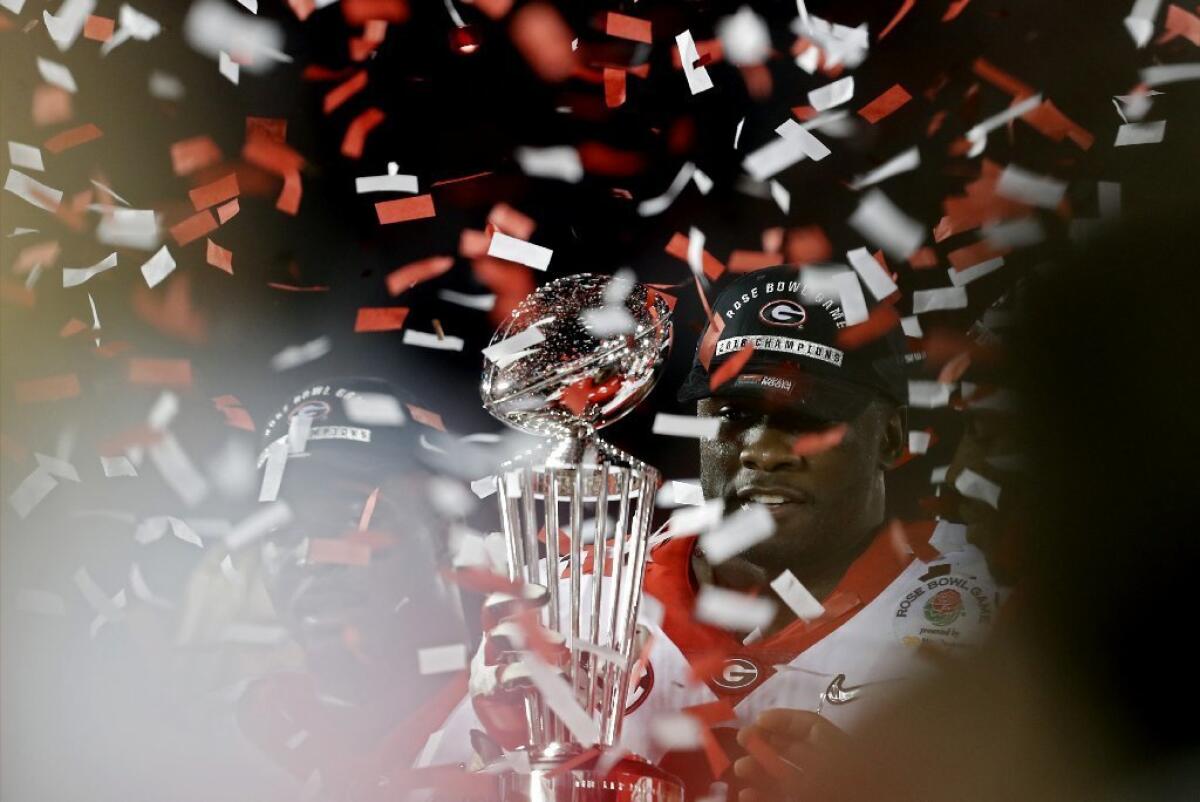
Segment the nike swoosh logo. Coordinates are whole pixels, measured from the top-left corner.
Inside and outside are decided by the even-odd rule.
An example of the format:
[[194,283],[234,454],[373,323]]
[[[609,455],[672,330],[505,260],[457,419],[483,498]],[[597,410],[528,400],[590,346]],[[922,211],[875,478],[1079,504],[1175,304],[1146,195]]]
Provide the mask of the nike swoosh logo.
[[833,705],[840,705],[847,704],[858,698],[862,690],[867,685],[845,686],[846,676],[842,674],[838,674],[827,687],[822,696],[824,700]]

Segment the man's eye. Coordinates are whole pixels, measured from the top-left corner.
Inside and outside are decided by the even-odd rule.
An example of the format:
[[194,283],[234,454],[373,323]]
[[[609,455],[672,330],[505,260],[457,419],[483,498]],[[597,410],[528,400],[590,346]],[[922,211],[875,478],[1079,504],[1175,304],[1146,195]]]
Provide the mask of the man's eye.
[[717,416],[724,421],[733,422],[743,421],[749,418],[749,414],[744,410],[734,407],[724,407],[718,410]]

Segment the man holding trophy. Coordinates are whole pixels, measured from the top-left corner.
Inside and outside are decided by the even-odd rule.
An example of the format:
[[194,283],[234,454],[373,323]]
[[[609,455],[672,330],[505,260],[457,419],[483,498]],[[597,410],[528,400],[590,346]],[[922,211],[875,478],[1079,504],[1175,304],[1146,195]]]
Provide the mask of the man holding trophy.
[[[472,698],[453,711],[424,757],[427,765],[455,763],[496,773],[504,800],[800,799],[807,783],[853,748],[853,725],[910,679],[931,671],[930,657],[979,642],[995,614],[997,598],[983,557],[952,524],[906,526],[885,520],[884,473],[903,451],[904,342],[896,332],[851,349],[838,337],[846,323],[838,297],[794,268],[776,267],[741,276],[720,293],[679,400],[698,401],[698,416],[714,421],[699,443],[705,505],[675,516],[663,535],[650,538],[650,514],[657,472],[595,438],[595,429],[621,416],[649,392],[670,339],[669,309],[652,289],[588,275],[558,279],[528,298],[492,342],[484,384],[485,406],[518,428],[551,436],[547,446],[507,465],[497,478],[497,494],[508,551],[510,587],[488,599],[485,638],[472,666]],[[625,324],[606,337],[599,332],[623,314]]]

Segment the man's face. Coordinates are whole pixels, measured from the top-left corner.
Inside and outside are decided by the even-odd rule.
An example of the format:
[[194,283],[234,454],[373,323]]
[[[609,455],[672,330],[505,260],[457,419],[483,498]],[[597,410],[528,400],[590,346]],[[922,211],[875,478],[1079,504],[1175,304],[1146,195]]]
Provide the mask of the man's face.
[[857,545],[871,529],[881,523],[884,513],[883,469],[901,453],[903,433],[899,410],[878,400],[852,421],[847,421],[840,441],[816,454],[807,448],[835,425],[815,420],[789,407],[765,400],[717,396],[699,401],[698,414],[721,419],[718,437],[700,443],[701,485],[707,499],[725,498],[727,511],[744,504],[759,503],[768,508],[776,521],[775,535],[741,554],[749,561],[765,568],[782,568],[807,562],[819,563]]
[[[294,523],[272,534],[264,552],[265,582],[278,616],[304,650],[307,664],[326,692],[350,700],[376,697],[387,688],[414,673],[417,648],[452,643],[459,637],[437,579],[437,566],[429,541],[429,521],[421,514],[413,477],[378,475],[350,475],[344,471],[309,477],[284,489],[282,495],[293,509]],[[369,525],[360,532],[368,506]]]

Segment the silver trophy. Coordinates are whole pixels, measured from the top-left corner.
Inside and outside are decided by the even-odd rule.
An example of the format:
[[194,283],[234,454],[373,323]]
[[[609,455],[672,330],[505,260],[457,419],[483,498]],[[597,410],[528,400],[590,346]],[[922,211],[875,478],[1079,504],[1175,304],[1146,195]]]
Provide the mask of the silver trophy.
[[[681,802],[684,793],[679,781],[634,755],[615,759],[625,709],[652,516],[660,475],[655,469],[597,438],[596,431],[628,414],[651,390],[659,375],[672,338],[671,309],[654,290],[622,278],[580,274],[554,280],[527,297],[493,336],[481,387],[485,409],[506,424],[546,439],[504,464],[498,474],[498,498],[510,580],[522,583],[538,600],[541,625],[561,637],[570,654],[554,678],[576,703],[573,728],[529,682],[523,685],[529,770],[502,772],[499,785],[503,802],[611,802],[626,801]],[[584,581],[585,545],[594,544],[592,574]],[[581,709],[591,734],[584,740],[577,736]]]

